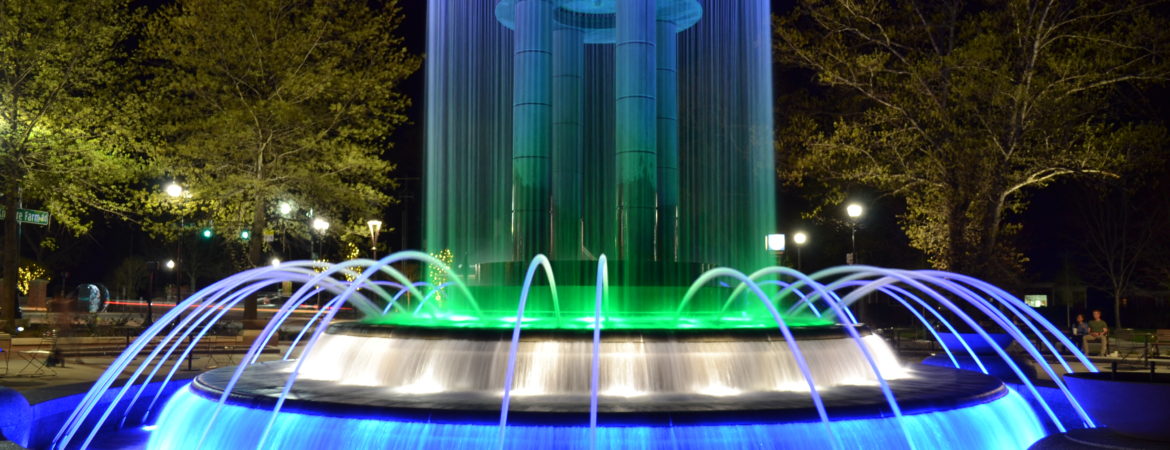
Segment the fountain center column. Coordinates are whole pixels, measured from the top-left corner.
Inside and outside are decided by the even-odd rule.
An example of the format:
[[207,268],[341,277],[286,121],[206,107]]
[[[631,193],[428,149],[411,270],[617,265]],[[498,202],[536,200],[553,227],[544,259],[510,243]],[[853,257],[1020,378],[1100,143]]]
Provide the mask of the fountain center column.
[[582,244],[582,169],[583,165],[582,144],[582,100],[584,57],[584,38],[582,29],[557,23],[552,32],[554,52],[552,58],[552,90],[556,94],[552,106],[552,164],[553,168],[552,193],[553,232],[552,249],[552,259],[569,260],[580,259]]
[[678,231],[679,225],[679,141],[678,118],[678,82],[677,25],[674,20],[660,17],[657,21],[657,39],[656,43],[657,55],[657,114],[658,214],[658,259],[664,261],[679,261]]
[[512,212],[513,260],[526,260],[536,254],[548,252],[550,239],[549,222],[551,118],[552,15],[553,5],[547,0],[517,0],[514,5],[514,18],[512,160]]
[[656,249],[658,166],[656,120],[657,107],[656,76],[657,59],[656,46],[656,0],[622,0],[616,6],[615,75],[616,101],[615,105],[616,133],[615,164],[617,189],[619,259],[634,263],[656,260]]

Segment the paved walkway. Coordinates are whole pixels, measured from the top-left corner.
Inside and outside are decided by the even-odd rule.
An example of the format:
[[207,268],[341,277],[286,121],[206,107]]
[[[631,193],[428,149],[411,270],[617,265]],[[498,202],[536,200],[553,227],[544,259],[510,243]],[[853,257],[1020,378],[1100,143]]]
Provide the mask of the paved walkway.
[[[4,359],[0,358],[0,386],[11,388],[24,394],[32,404],[40,400],[84,391],[101,376],[117,356],[82,356],[80,357],[66,357],[63,364],[46,367],[38,374],[33,375],[34,369],[21,359],[13,357],[9,362],[9,372],[5,376],[3,370]],[[245,349],[234,352],[221,352],[213,354],[197,354],[189,361],[183,361],[175,377],[190,378],[204,371],[223,366],[234,365],[244,356]],[[260,361],[278,360],[282,353],[270,352],[261,354]],[[128,376],[143,358],[137,358],[121,378]],[[19,373],[24,368],[25,374]],[[166,365],[167,370],[172,366]]]
[[[115,336],[91,338],[69,336],[57,337],[59,345],[65,352],[59,363],[38,369],[37,363],[29,364],[27,351],[47,349],[38,337],[15,337],[0,355],[0,386],[39,396],[38,390],[53,389],[59,386],[69,386],[90,384],[96,381],[141,330],[141,316],[123,326],[114,327],[121,335]],[[197,346],[190,361],[185,361],[176,375],[190,372],[187,378],[213,368],[236,364],[248,349],[240,338],[205,336],[204,340]],[[270,349],[259,357],[261,361],[277,359],[284,353]],[[303,326],[306,317],[297,316],[286,322],[287,327]],[[34,323],[45,323],[44,313],[35,313],[28,314]],[[49,355],[45,353],[35,356],[43,362]],[[208,344],[216,339],[226,339],[217,345]],[[288,347],[276,345],[276,349],[283,351]],[[125,313],[102,313],[108,315],[125,315]],[[69,391],[77,391],[79,387],[71,387]],[[138,365],[131,363],[131,370]],[[239,323],[234,323],[237,331]]]

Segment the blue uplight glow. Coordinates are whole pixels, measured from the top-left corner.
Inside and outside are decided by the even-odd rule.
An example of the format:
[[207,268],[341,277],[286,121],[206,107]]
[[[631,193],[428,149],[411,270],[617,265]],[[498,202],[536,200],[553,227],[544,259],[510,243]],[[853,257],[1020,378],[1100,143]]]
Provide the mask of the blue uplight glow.
[[[278,416],[265,448],[293,449],[298,448],[402,449],[441,448],[446,450],[491,448],[497,446],[498,426],[492,423],[458,423],[405,420],[391,416],[338,417],[291,411],[287,409]],[[755,447],[763,443],[770,448],[822,449],[831,445],[821,422],[674,425],[670,427],[632,424],[606,424],[603,417],[597,432],[597,449],[694,449]],[[1043,427],[1023,398],[1012,391],[999,399],[956,409],[904,415],[903,419],[918,448],[1024,449],[1045,435]],[[192,448],[198,445],[206,422],[216,407],[216,402],[185,388],[175,394],[159,418],[157,430],[151,435],[149,449]],[[254,448],[271,411],[227,404],[200,447],[206,449]],[[894,418],[876,418],[833,421],[832,429],[842,448],[906,448],[906,441]],[[555,442],[557,448],[590,449],[590,428],[583,425],[509,425],[505,449],[547,448]]]

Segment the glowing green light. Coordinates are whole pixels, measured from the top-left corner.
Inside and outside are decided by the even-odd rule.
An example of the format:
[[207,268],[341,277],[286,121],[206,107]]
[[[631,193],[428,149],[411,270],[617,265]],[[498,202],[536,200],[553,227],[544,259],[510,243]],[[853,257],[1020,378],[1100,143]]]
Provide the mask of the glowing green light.
[[202,238],[206,239],[210,239],[214,236],[214,232],[212,228],[210,227],[206,227],[201,230],[200,235]]
[[[704,288],[680,311],[679,305],[687,290],[687,286],[610,286],[609,295],[602,300],[602,325],[604,330],[669,329],[764,329],[777,327],[774,317],[758,298],[746,294],[727,302],[733,289],[725,287]],[[423,289],[424,299],[409,295],[400,296],[398,306],[382,317],[367,319],[370,324],[447,328],[482,328],[507,329],[515,326],[517,310],[522,289],[518,286],[470,286],[469,290],[474,299],[474,304],[452,286],[437,292]],[[556,303],[547,286],[534,286],[529,292],[524,309],[522,329],[590,330],[594,328],[596,286],[558,286]],[[829,326],[836,321],[809,315],[796,315],[783,318],[787,324],[794,327]],[[777,300],[780,311],[796,299],[782,298]]]
[[[425,193],[422,250],[445,263],[451,272],[424,265],[413,278],[438,286],[459,278],[474,286],[474,303],[449,289],[416,313],[394,313],[387,320],[438,326],[509,327],[512,323],[498,318],[515,316],[526,269],[537,254],[545,255],[557,281],[561,304],[554,306],[544,287],[535,286],[524,313],[526,328],[588,328],[594,315],[597,262],[606,254],[611,295],[603,303],[604,327],[707,328],[776,327],[774,317],[758,299],[736,299],[724,310],[724,300],[735,288],[718,286],[680,308],[689,284],[711,268],[732,268],[746,274],[776,264],[781,238],[771,250],[759,241],[777,228],[772,101],[772,78],[757,42],[766,41],[771,32],[766,21],[709,21],[701,34],[719,45],[698,44],[706,38],[687,30],[703,17],[704,1],[658,0],[655,6],[616,14],[617,0],[569,0],[550,2],[498,0],[492,29],[512,28],[507,45],[536,51],[479,55],[487,59],[450,58],[433,67],[445,74],[426,86],[427,112],[436,119],[427,126]],[[464,30],[481,17],[461,14],[438,15],[429,30],[437,51],[458,56],[495,38]],[[526,26],[515,28],[517,18],[555,17],[558,24],[580,31],[567,39]],[[482,73],[484,60],[511,69],[492,77]],[[737,80],[729,89],[711,89],[706,80]],[[399,298],[413,311],[422,300],[416,294]],[[456,118],[452,111],[491,111]]]

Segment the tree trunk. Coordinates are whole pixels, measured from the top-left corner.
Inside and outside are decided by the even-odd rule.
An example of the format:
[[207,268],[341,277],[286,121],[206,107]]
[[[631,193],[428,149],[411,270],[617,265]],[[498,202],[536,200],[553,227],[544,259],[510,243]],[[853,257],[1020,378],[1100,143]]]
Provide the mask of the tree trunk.
[[1121,311],[1121,301],[1122,295],[1120,291],[1115,291],[1114,296],[1114,320],[1116,328],[1118,329],[1122,328]]
[[977,245],[977,249],[975,253],[973,262],[975,271],[972,275],[990,277],[992,282],[1002,282],[1009,271],[1003,270],[1004,258],[1011,256],[998,254],[998,244],[1000,225],[1002,218],[1005,195],[998,193],[988,193],[988,203],[982,205],[981,220]]
[[966,270],[964,266],[966,250],[965,235],[968,222],[965,209],[967,205],[966,200],[956,199],[947,203],[947,238],[945,254],[945,265],[942,269],[956,272]]
[[20,260],[17,216],[18,198],[16,185],[9,185],[4,193],[5,217],[3,221],[4,236],[3,241],[3,279],[0,285],[0,305],[3,309],[3,316],[4,326],[7,331],[12,332],[16,330],[17,288],[18,269]]
[[[266,225],[266,202],[263,194],[257,194],[253,208],[253,214],[248,245],[248,262],[251,267],[259,267],[263,264],[262,260],[263,232]],[[257,307],[257,295],[250,295],[245,299],[244,312],[244,320],[254,320],[258,318]]]

